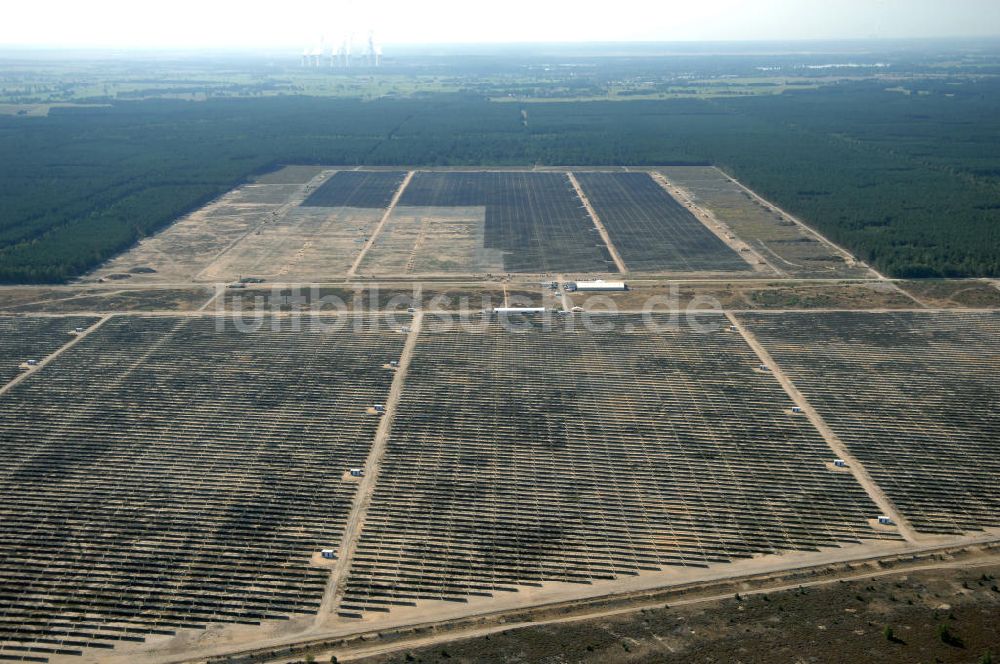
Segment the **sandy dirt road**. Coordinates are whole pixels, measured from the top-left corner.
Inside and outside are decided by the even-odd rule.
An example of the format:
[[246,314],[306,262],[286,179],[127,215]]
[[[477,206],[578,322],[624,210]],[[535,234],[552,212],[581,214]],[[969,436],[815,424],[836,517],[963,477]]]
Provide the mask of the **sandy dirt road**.
[[788,377],[777,363],[746,326],[741,323],[733,314],[727,312],[727,317],[758,356],[762,364],[767,366],[789,396],[823,437],[837,458],[844,459],[851,473],[885,515],[889,516],[896,525],[901,535],[910,543],[917,543],[920,537],[884,492],[877,484],[858,459],[853,456],[845,445]]
[[572,184],[581,202],[586,209],[606,246],[619,272],[625,275],[628,271],[627,268],[617,249],[614,245],[605,227],[583,191],[573,172],[567,172],[567,176]]
[[381,417],[372,446],[364,466],[364,475],[359,483],[341,543],[337,551],[337,563],[331,574],[314,624],[316,628],[321,627],[333,613],[343,594],[343,586],[349,573],[358,541],[371,501],[394,420],[402,395],[405,380],[415,349],[423,318],[423,312],[418,310],[414,315],[385,404],[385,412]]
[[415,174],[415,171],[408,171],[406,176],[394,195],[388,207],[377,225],[364,245],[347,273],[348,278],[356,275],[357,271],[366,255],[372,247],[389,218],[396,207],[405,190]]
[[[341,662],[362,660],[368,657],[399,652],[428,646],[448,643],[503,632],[540,626],[573,623],[639,612],[645,610],[665,608],[663,601],[638,604],[629,607],[612,609],[575,616],[535,620],[514,624],[501,624],[453,633],[439,633],[417,639],[408,639],[402,642],[375,644],[346,651],[331,650]],[[740,591],[740,595],[744,597],[763,595],[823,586],[848,581],[865,580],[901,574],[900,570],[888,569],[848,574],[826,579],[770,586],[764,588]],[[1000,557],[995,557],[975,564],[940,562],[906,568],[906,573],[946,569],[974,569],[996,565]],[[674,600],[669,603],[670,608],[708,604],[733,598],[732,591],[687,599]],[[296,659],[278,659],[271,662],[292,662]]]
[[26,370],[4,385],[0,389],[0,395],[4,394],[19,384],[40,371],[47,365],[56,359],[61,354],[74,346],[110,319],[115,314],[105,314],[98,321],[74,336],[65,344],[49,355],[38,361],[38,364]]
[[[723,224],[709,211],[696,204],[693,199],[661,173],[657,172],[649,172],[650,177],[673,198],[679,202],[685,207],[711,232],[749,264],[752,269],[759,270],[761,264],[765,265],[773,271],[778,277],[787,277],[788,273],[778,267],[755,249],[750,243],[730,238],[723,229]],[[731,233],[734,237],[738,237],[735,233]]]

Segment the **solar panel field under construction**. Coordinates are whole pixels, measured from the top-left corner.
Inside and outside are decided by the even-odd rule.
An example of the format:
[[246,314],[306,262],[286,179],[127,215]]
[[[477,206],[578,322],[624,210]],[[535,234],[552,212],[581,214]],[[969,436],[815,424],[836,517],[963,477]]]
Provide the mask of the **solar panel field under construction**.
[[728,177],[705,169],[342,169],[332,166],[289,170],[232,191],[70,285],[0,289],[0,661],[83,662],[292,661],[310,654],[350,656],[363,643],[402,649],[412,640],[525,620],[536,610],[576,612],[663,592],[731,594],[763,579],[829,574],[838,567],[990,550],[1000,539],[997,451],[1000,446],[1000,286],[988,280],[920,283],[887,280],[798,220],[731,194]]

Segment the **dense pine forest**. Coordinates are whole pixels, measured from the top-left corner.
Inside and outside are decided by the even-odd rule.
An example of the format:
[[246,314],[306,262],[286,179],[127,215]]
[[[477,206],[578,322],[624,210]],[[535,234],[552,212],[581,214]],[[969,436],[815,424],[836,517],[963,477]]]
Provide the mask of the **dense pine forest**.
[[282,163],[397,165],[598,165],[715,164],[893,276],[1000,276],[1000,83],[990,78],[954,80],[934,78],[893,89],[882,81],[843,82],[775,95],[658,100],[561,102],[494,102],[468,92],[370,100],[297,96],[238,99],[117,101],[106,107],[54,108],[47,117],[0,117],[0,282],[60,282],[76,277],[180,216],[256,174]]

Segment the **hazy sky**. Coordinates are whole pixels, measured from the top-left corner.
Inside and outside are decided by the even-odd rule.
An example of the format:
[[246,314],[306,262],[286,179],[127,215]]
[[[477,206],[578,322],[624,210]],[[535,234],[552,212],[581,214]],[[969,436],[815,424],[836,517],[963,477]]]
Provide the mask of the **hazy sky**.
[[337,41],[347,29],[361,35],[373,27],[380,43],[562,41],[640,41],[759,40],[973,36],[1000,36],[1000,0],[603,0],[367,0],[289,0],[284,2],[247,0],[75,0],[3,1],[0,45],[183,47],[253,47],[308,46],[324,35],[328,42]]

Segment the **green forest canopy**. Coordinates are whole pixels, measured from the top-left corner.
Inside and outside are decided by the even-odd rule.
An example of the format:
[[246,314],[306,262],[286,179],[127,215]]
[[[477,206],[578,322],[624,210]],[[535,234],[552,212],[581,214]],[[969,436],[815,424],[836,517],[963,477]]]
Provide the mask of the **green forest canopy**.
[[987,79],[959,82],[911,82],[924,93],[908,95],[886,90],[884,83],[854,82],[774,95],[729,98],[599,102],[492,103],[476,95],[449,94],[371,101],[306,97],[212,100],[201,102],[154,100],[115,103],[109,107],[53,109],[47,118],[0,117],[0,281],[11,283],[60,282],[77,276],[251,176],[280,163],[395,165],[616,165],[715,164],[892,276],[1000,276],[1000,83]]

